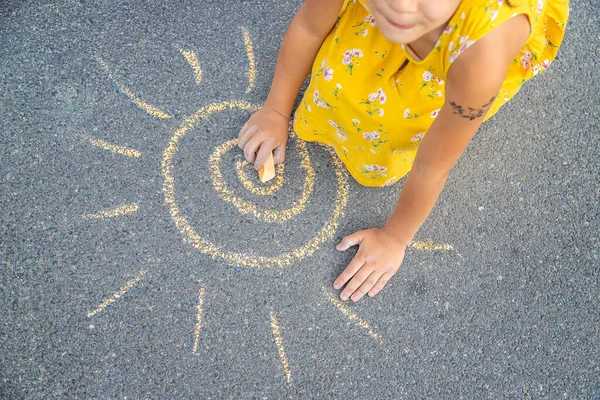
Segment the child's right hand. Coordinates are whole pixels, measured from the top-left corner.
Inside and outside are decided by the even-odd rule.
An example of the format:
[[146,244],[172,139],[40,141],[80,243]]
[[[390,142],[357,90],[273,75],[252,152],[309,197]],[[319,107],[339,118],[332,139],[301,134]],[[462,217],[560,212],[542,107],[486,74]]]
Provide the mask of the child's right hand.
[[253,114],[240,131],[238,137],[238,146],[244,151],[244,155],[247,161],[253,164],[255,169],[259,170],[266,162],[270,153],[273,152],[275,164],[284,162],[285,156],[285,151],[288,135],[289,119],[281,114],[266,106],[265,106]]

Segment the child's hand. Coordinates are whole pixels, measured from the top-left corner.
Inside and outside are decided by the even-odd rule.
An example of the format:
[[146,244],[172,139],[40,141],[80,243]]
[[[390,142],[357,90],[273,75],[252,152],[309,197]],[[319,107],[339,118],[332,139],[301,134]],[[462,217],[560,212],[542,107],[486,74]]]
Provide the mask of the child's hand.
[[375,296],[386,284],[399,268],[404,258],[406,246],[400,243],[382,229],[375,228],[361,231],[345,237],[335,248],[340,251],[344,251],[353,245],[359,245],[359,250],[350,263],[334,283],[334,288],[338,289],[348,282],[340,297],[345,302],[349,297],[354,303],[367,293],[371,297]]
[[285,151],[288,135],[289,119],[270,108],[265,106],[253,114],[240,131],[238,138],[238,146],[244,150],[244,155],[247,161],[254,164],[254,168],[258,170],[265,164],[270,153],[273,152],[275,164],[284,162],[285,156]]

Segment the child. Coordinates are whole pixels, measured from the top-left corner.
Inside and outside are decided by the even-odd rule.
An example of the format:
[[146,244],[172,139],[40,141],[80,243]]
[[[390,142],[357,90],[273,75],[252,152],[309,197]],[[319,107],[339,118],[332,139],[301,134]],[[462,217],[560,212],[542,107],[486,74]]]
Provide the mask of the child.
[[340,296],[342,300],[358,301],[363,295],[375,296],[395,273],[402,263],[406,247],[429,214],[445,184],[450,171],[482,122],[496,113],[500,107],[516,94],[523,83],[546,69],[554,58],[563,37],[568,14],[568,0],[306,0],[291,23],[282,44],[271,89],[264,107],[251,116],[239,133],[238,142],[249,162],[258,170],[272,151],[276,164],[284,161],[289,119],[295,98],[312,64],[311,81],[294,116],[294,129],[300,138],[333,146],[351,174],[360,183],[367,186],[385,186],[395,183],[409,172],[395,209],[384,226],[360,231],[345,237],[336,247],[340,252],[359,244],[358,253],[333,284],[337,290],[346,285]]

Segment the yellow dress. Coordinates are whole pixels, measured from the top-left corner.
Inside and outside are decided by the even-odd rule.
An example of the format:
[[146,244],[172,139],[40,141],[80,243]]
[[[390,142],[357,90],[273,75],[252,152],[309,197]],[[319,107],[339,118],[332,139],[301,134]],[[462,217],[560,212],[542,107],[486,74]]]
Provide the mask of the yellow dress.
[[[310,83],[294,116],[294,130],[303,140],[320,142],[332,146],[351,174],[361,184],[367,186],[386,186],[396,182],[410,171],[419,143],[436,117],[444,102],[445,80],[450,67],[464,50],[495,28],[517,14],[526,14],[531,22],[531,33],[527,43],[510,66],[504,83],[486,118],[490,118],[504,104],[516,94],[523,83],[546,69],[554,59],[563,37],[568,14],[568,0],[512,0],[510,6],[507,0],[463,0],[439,39],[437,45],[425,59],[419,60],[403,45],[390,42],[379,33],[376,22],[365,4],[356,0],[346,0],[334,27],[323,43],[313,64]],[[407,59],[409,64],[400,69]]]

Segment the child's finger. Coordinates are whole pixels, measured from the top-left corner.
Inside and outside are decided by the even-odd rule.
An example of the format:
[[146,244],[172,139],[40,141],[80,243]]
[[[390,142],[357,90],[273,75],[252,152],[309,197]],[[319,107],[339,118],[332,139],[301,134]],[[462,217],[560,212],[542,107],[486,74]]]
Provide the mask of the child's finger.
[[275,164],[283,163],[285,159],[285,144],[281,144],[280,146],[275,148],[273,151]]
[[238,134],[238,139],[241,136],[248,127],[248,122],[246,122],[240,129],[239,133]]
[[334,287],[336,290],[339,289],[354,276],[365,263],[365,259],[361,253],[357,253],[355,256],[342,273],[334,282]]
[[383,273],[375,270],[366,278],[360,286],[351,296],[351,301],[355,302],[359,300],[376,285],[380,278]]
[[257,152],[257,153],[254,164],[254,169],[258,170],[264,165],[272,152],[272,148],[268,144],[268,140],[262,142]]
[[242,137],[249,127],[248,122],[246,122],[242,127],[239,132],[238,135],[238,143],[239,145],[239,141]]
[[387,272],[382,275],[381,276],[377,282],[373,287],[368,293],[369,297],[373,297],[379,293],[393,275],[393,273],[391,273]]
[[256,125],[251,125],[253,126],[247,127],[241,131],[238,137],[238,146],[243,149],[246,145],[248,141],[252,138],[254,134],[258,129]]
[[373,268],[365,263],[361,267],[355,274],[350,281],[346,286],[340,295],[341,300],[345,301],[352,296],[355,292],[371,274],[373,272]]
[[362,241],[362,231],[361,231],[344,237],[343,239],[336,247],[336,249],[340,251],[344,251],[351,247],[355,245],[359,245]]
[[254,164],[256,157],[256,153],[259,149],[262,142],[262,139],[256,135],[252,137],[248,141],[243,148],[245,159],[250,163]]

